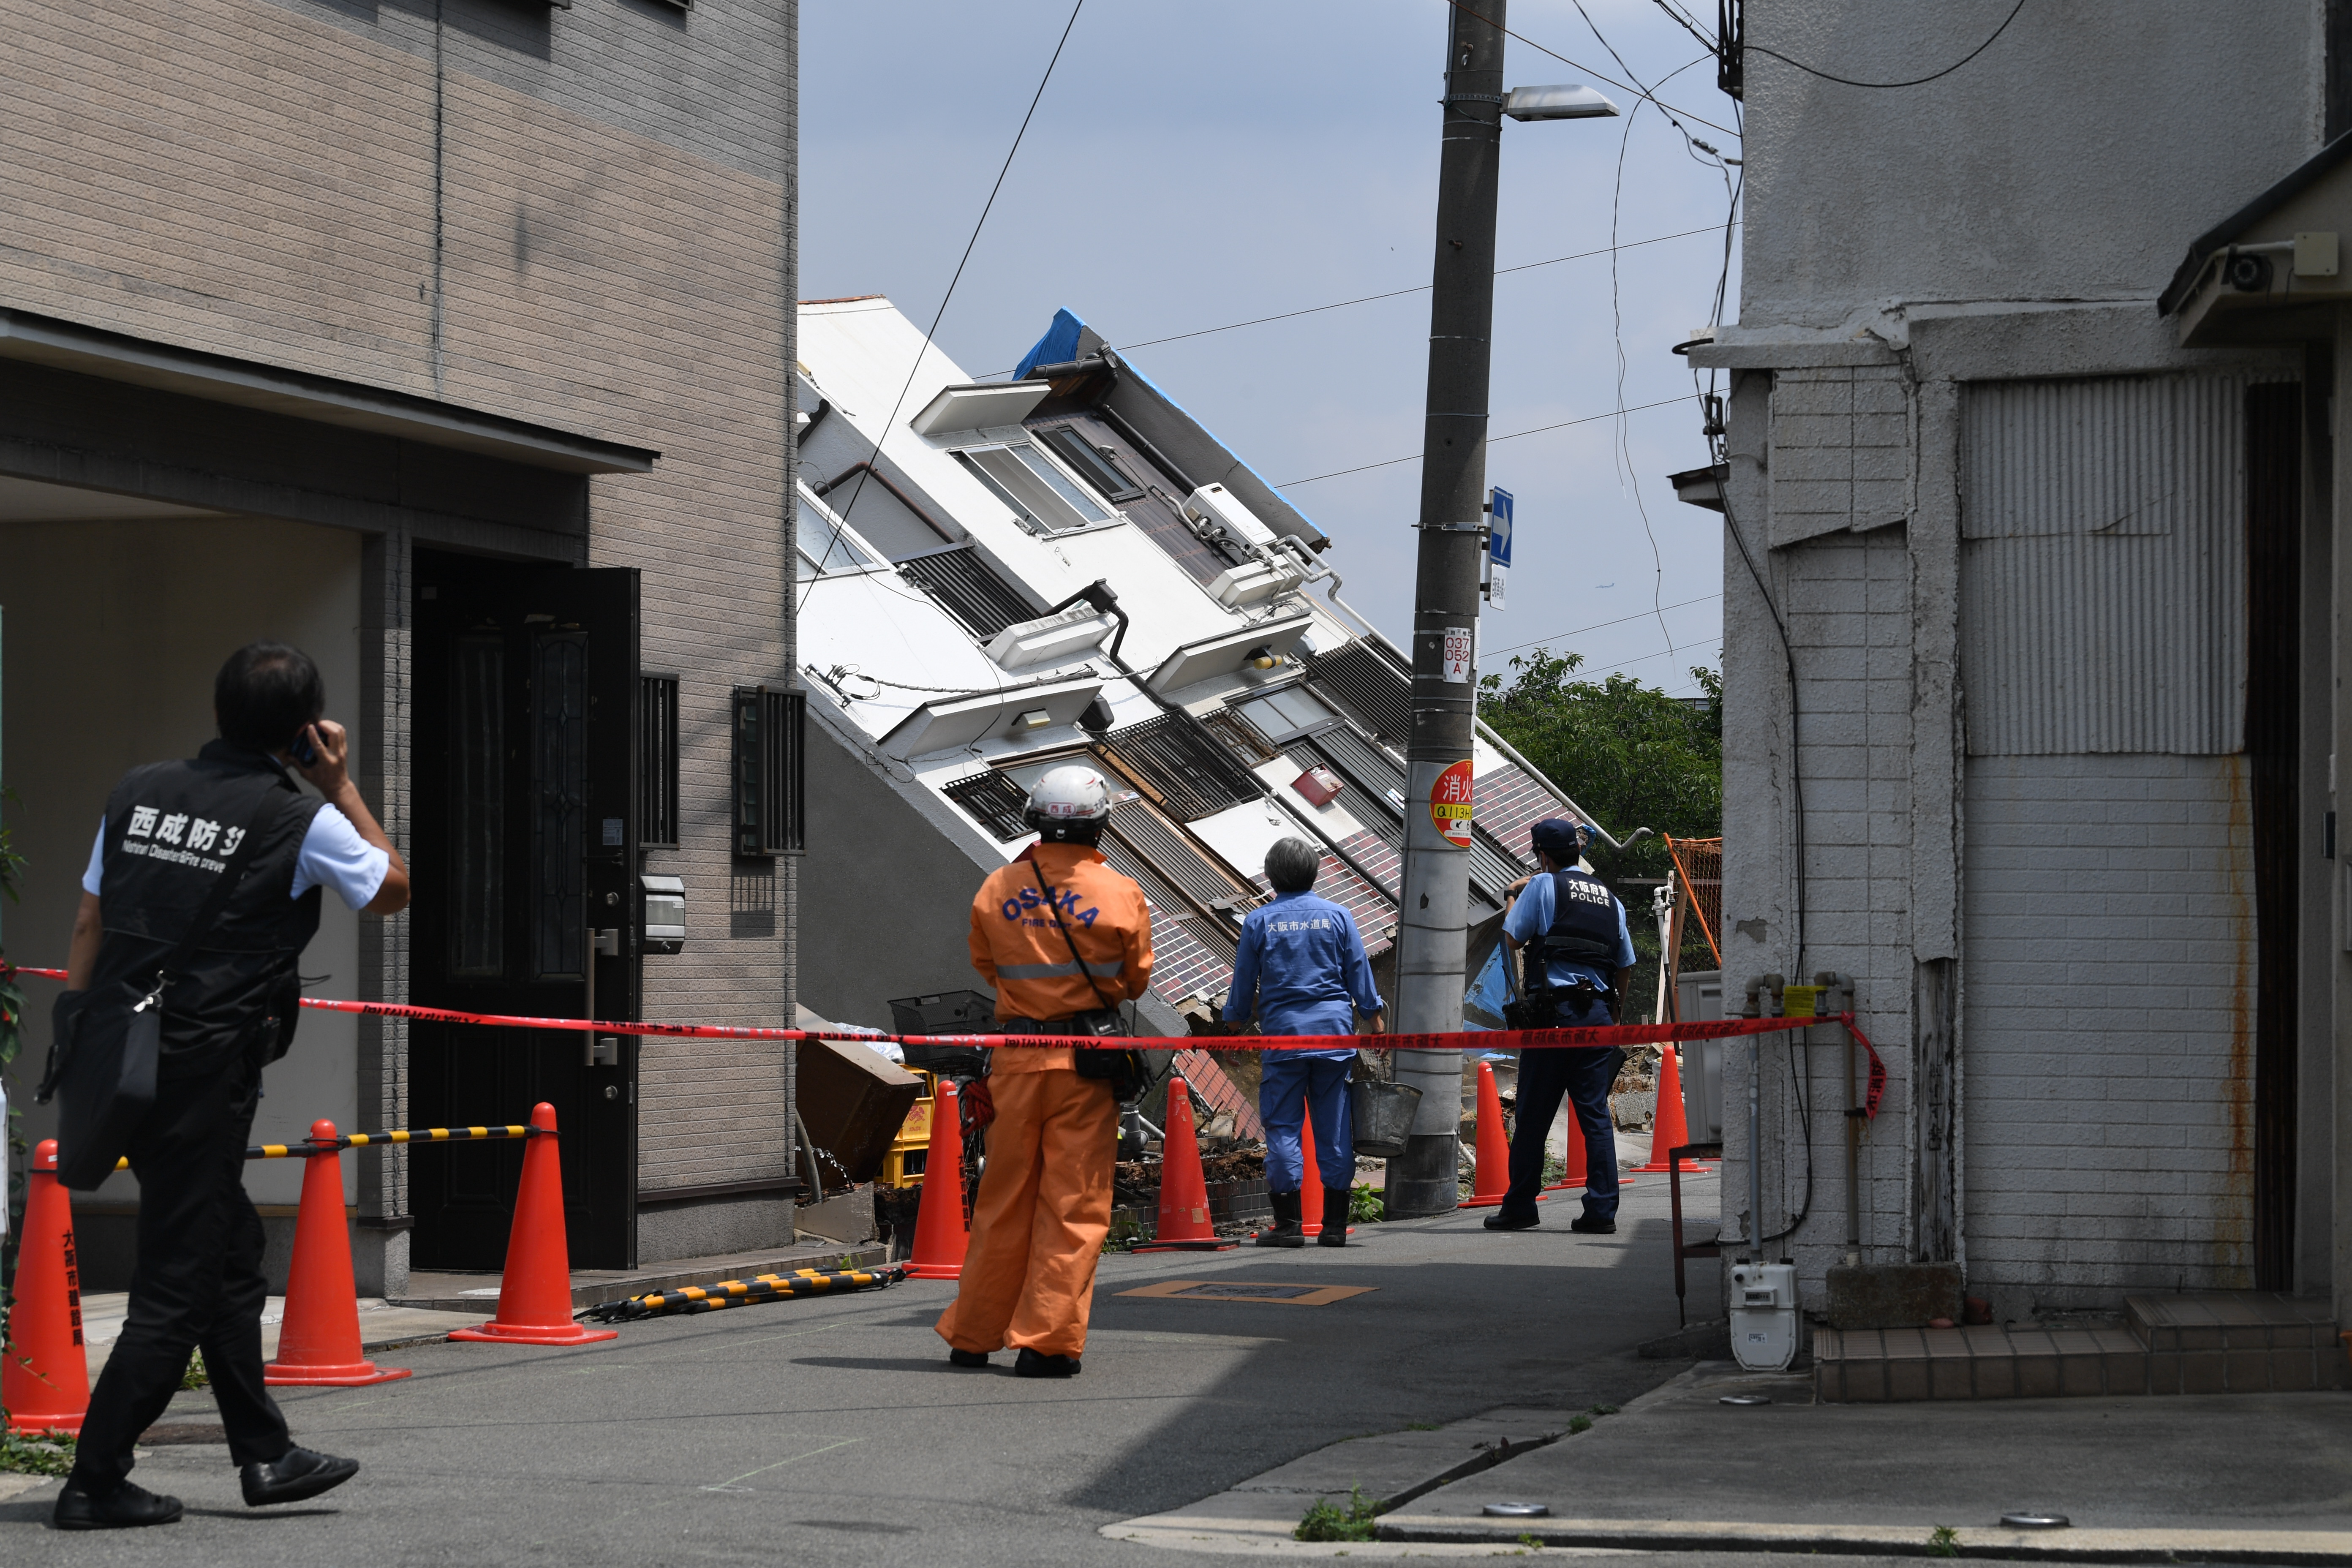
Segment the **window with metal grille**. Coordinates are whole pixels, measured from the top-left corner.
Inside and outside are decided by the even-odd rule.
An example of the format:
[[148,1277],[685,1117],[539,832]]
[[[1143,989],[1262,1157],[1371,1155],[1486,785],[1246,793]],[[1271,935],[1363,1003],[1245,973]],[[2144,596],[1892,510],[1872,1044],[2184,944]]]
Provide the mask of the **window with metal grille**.
[[1027,795],[1018,783],[1003,773],[992,770],[954,781],[942,787],[942,793],[987,828],[1001,841],[1008,842],[1032,833],[1023,818]]
[[1183,716],[1167,714],[1108,733],[1096,749],[1144,788],[1179,821],[1193,821],[1264,795],[1262,783],[1213,740]]
[[1040,613],[989,567],[973,546],[966,544],[909,557],[897,563],[901,575],[931,596],[977,638],[989,639],[1007,626],[1034,618]]
[[733,803],[732,826],[733,850],[737,857],[757,858],[801,852],[804,847],[804,693],[764,687],[733,688],[731,698]]
[[1202,912],[1211,913],[1228,907],[1238,914],[1255,905],[1257,899],[1253,886],[1211,857],[1146,803],[1133,799],[1112,808],[1108,830]]
[[1307,658],[1308,680],[1321,692],[1338,701],[1382,740],[1402,745],[1409,740],[1412,719],[1411,678],[1368,644],[1360,641]]
[[1203,724],[1241,755],[1254,763],[1270,761],[1282,753],[1259,729],[1238,710],[1228,708],[1205,716],[1202,720]]
[[679,697],[681,679],[676,674],[644,674],[639,677],[641,689],[638,741],[640,847],[674,848],[679,845],[680,825]]

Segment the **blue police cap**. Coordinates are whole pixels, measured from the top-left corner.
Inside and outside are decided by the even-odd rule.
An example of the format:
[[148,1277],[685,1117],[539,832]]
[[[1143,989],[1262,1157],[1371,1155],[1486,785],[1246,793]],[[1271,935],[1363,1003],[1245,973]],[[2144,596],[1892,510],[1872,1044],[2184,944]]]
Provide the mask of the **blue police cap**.
[[1532,847],[1553,856],[1554,859],[1566,863],[1580,858],[1589,839],[1589,829],[1582,824],[1565,818],[1553,817],[1541,820],[1533,825],[1530,833]]

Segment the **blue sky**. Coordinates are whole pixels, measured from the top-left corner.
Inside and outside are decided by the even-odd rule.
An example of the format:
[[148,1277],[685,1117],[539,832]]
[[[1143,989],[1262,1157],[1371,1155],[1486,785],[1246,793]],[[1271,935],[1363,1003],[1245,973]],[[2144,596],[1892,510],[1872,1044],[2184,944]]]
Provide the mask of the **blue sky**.
[[[1445,0],[1196,0],[1182,5],[1088,0],[938,333],[941,346],[974,374],[1007,370],[1065,305],[1120,346],[1429,281]],[[1676,502],[1664,476],[1706,462],[1688,369],[1668,349],[1707,318],[1723,263],[1726,176],[1647,105],[1631,119],[1506,125],[1498,256],[1505,268],[1608,247],[1613,210],[1620,243],[1713,228],[1619,253],[1615,312],[1606,255],[1539,268],[1497,280],[1492,433],[1497,436],[1616,408],[1621,340],[1625,405],[1684,400],[1625,417],[1596,421],[1495,445],[1488,476],[1517,497],[1518,539],[1508,606],[1482,628],[1485,668],[1504,669],[1507,646],[1541,640],[1675,692],[1693,691],[1686,666],[1718,663],[1722,545],[1718,515]],[[1065,0],[826,0],[802,7],[802,290],[803,296],[886,293],[920,324],[930,320],[1070,9]],[[1297,481],[1418,451],[1425,371],[1427,293],[1132,350],[1132,358],[1330,534],[1349,599],[1397,637],[1410,623],[1417,461],[1300,484]],[[1513,30],[1591,68],[1581,71],[1514,41],[1506,58],[1511,86],[1588,79],[1629,110],[1637,99],[1590,74],[1626,79],[1593,29],[1670,105],[1721,125],[1737,124],[1698,44],[1652,0],[1583,1],[1521,0],[1508,16]],[[1690,132],[1736,158],[1737,139],[1685,118]]]

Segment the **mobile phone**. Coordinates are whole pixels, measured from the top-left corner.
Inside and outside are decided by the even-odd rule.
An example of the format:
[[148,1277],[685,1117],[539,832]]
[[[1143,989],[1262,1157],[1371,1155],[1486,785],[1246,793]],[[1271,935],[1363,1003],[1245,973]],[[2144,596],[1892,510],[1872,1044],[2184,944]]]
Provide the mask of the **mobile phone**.
[[299,765],[306,767],[315,764],[319,760],[319,754],[310,739],[310,726],[306,726],[296,737],[289,750],[289,755]]

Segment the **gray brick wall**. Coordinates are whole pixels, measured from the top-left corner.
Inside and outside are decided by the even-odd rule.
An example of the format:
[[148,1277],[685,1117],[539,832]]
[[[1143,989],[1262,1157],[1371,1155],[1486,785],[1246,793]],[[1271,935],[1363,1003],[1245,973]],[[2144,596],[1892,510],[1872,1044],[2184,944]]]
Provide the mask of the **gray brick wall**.
[[1968,763],[1964,1010],[1966,1247],[1971,1277],[2057,1304],[2112,1299],[2124,1289],[2242,1288],[2251,1284],[2252,980],[2255,962],[2251,837],[2242,756],[2134,755],[1971,758]]
[[[646,963],[649,1016],[773,1026],[792,1019],[792,871],[744,875],[726,854],[727,689],[787,679],[788,372],[793,357],[794,5],[708,0],[688,12],[604,0],[557,9],[468,0],[417,10],[298,0],[199,0],[161,8],[115,0],[0,0],[0,303],[167,342],[426,396],[663,452],[655,472],[593,481],[587,563],[644,571],[644,662],[684,671],[686,847],[651,858],[691,889],[688,952]],[[780,1178],[790,1173],[789,1059],[774,1047],[674,1042],[646,1047],[640,1095],[644,1189]],[[395,840],[407,840],[405,582],[412,537],[396,524],[385,533],[369,621],[383,636],[374,794]],[[362,1104],[393,1123],[405,1108],[402,1032],[381,1027],[362,1037]],[[367,965],[383,996],[404,992],[404,930],[394,921],[370,941]],[[391,1210],[403,1202],[403,1167],[388,1163],[368,1199]]]
[[1772,542],[1782,546],[1835,530],[1865,531],[1902,521],[1907,509],[1910,471],[1909,405],[1902,370],[1895,365],[1863,365],[1782,371],[1776,375],[1770,400],[1770,512]]

